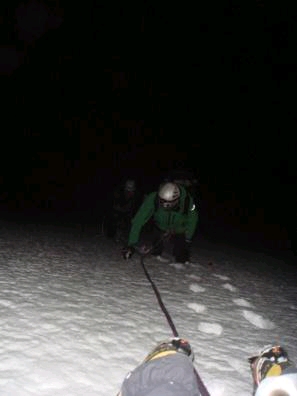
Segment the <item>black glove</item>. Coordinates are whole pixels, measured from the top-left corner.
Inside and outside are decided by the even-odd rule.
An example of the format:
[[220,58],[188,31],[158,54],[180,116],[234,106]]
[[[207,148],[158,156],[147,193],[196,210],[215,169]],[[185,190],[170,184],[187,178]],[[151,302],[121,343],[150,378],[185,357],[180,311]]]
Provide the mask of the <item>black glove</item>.
[[125,260],[126,260],[130,259],[135,251],[135,248],[134,248],[130,246],[123,248],[122,251],[122,255]]

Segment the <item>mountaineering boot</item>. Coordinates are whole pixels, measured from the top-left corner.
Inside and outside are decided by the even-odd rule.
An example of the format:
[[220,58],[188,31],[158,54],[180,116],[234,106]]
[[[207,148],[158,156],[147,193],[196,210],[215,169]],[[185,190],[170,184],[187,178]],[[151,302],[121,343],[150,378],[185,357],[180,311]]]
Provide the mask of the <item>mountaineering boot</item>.
[[254,393],[261,381],[268,377],[276,376],[280,376],[284,371],[287,371],[295,365],[289,360],[287,352],[281,346],[277,345],[273,346],[269,345],[260,351],[258,355],[250,357],[248,360],[249,361],[252,374],[254,382]]
[[182,353],[190,357],[191,360],[194,361],[194,354],[192,349],[191,346],[187,340],[177,337],[170,339],[162,342],[157,345],[147,356],[144,361],[146,362],[161,357],[171,354],[176,353]]

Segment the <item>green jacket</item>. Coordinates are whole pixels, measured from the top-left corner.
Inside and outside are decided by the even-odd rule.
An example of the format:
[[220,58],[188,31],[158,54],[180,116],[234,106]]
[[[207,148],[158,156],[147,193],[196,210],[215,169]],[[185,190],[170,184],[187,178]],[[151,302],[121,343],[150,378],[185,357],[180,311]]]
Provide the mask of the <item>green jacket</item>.
[[[185,238],[192,239],[194,233],[198,222],[198,213],[195,207],[193,199],[186,191],[184,187],[179,186],[181,194],[179,206],[172,210],[166,210],[158,206],[156,207],[157,192],[153,192],[148,195],[132,220],[132,225],[128,239],[128,245],[132,246],[138,243],[143,226],[152,218],[159,229],[165,232],[170,231],[177,234],[185,234]],[[187,194],[188,196],[188,209],[185,214],[184,208]]]

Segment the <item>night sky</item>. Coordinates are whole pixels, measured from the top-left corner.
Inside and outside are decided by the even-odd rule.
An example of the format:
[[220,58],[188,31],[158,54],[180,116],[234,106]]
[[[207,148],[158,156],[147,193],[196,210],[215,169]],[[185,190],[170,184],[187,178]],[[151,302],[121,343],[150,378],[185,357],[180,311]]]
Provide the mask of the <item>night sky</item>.
[[44,214],[73,217],[92,221],[103,214],[112,190],[124,177],[135,177],[144,193],[157,188],[162,173],[172,169],[191,169],[199,179],[200,213],[200,231],[207,234],[249,235],[265,247],[283,249],[296,243],[296,72],[297,58],[296,9],[289,9],[282,1],[277,5],[266,4],[265,0],[206,2],[193,6],[180,3],[152,6],[145,2],[124,6],[114,2],[87,1],[83,2],[54,1],[17,3],[12,1],[9,9],[1,7],[1,70],[2,122],[0,215],[4,217],[41,219]]

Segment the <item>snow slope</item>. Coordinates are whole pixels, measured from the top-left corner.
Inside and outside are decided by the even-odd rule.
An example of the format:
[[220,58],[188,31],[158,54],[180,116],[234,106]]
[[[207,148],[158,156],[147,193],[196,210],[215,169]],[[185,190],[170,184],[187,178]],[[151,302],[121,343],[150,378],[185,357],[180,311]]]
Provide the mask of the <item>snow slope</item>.
[[[0,333],[1,337],[0,358],[0,396],[74,396],[115,395],[128,371],[134,368],[159,341],[173,335],[169,325],[159,306],[151,286],[146,278],[137,256],[128,262],[123,261],[120,254],[121,247],[96,234],[96,229],[89,227],[83,232],[77,227],[64,227],[46,224],[40,225],[1,222],[0,299]],[[252,394],[252,382],[246,357],[272,342],[280,342],[288,349],[291,359],[297,361],[296,331],[295,324],[297,311],[296,268],[264,254],[242,251],[230,246],[206,242],[198,238],[193,249],[192,264],[161,264],[148,257],[145,262],[148,272],[156,285],[180,335],[187,338],[194,348],[196,368],[212,396],[246,396]]]

